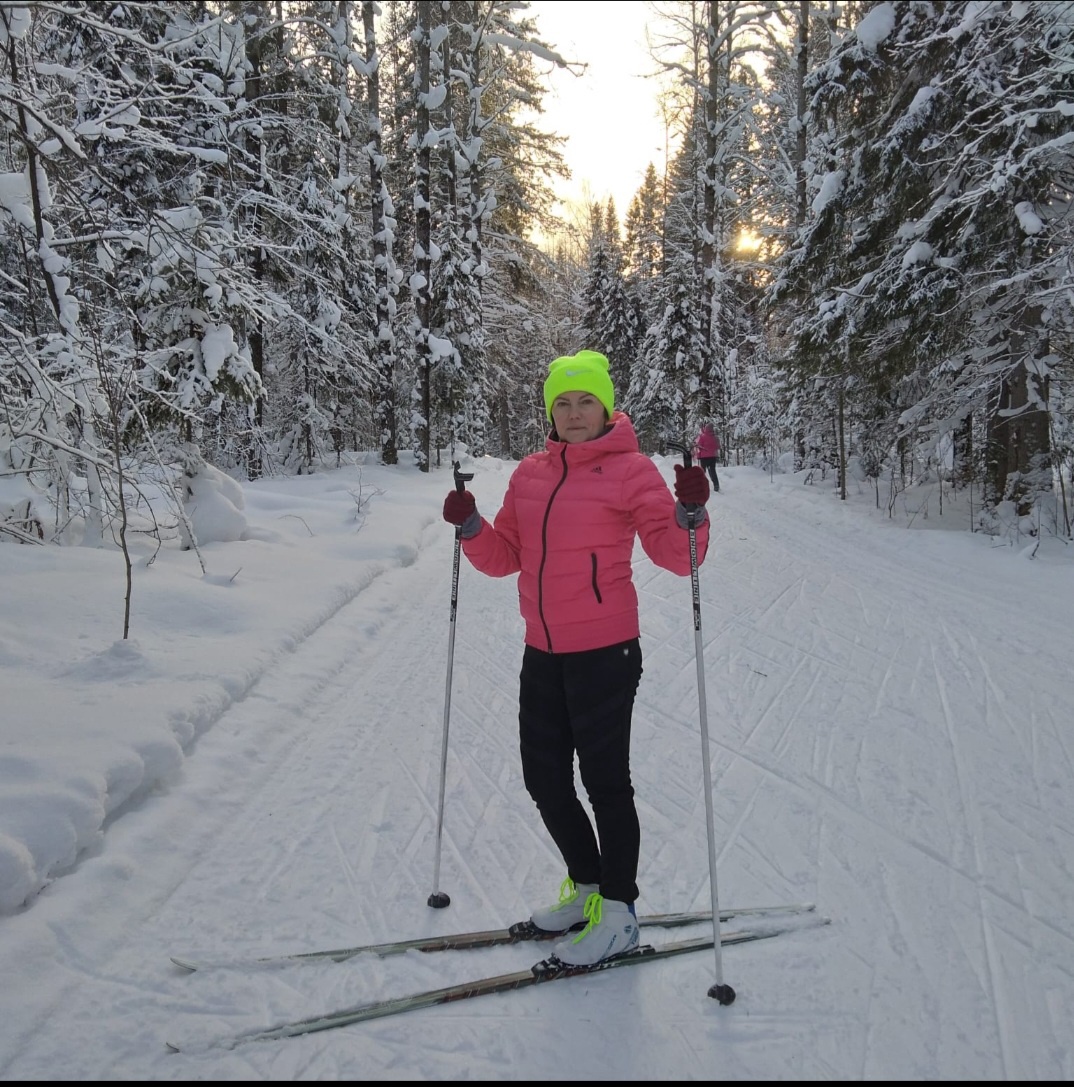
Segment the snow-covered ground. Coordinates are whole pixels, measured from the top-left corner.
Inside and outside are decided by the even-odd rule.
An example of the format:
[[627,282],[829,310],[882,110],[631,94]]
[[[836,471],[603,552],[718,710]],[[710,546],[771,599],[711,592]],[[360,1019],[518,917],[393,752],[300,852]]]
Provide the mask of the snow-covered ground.
[[[234,959],[508,925],[555,892],[564,872],[520,781],[515,691],[523,638],[514,585],[460,567],[439,884],[452,905],[432,910],[454,537],[439,515],[452,474],[365,461],[341,470],[243,485],[244,540],[203,544],[200,554],[136,541],[130,639],[122,642],[123,564],[117,551],[0,546],[0,1078],[19,1079],[1029,1079],[1074,1079],[1074,549],[1051,537],[1035,547],[968,533],[969,513],[925,488],[888,502],[860,484],[843,504],[827,481],[727,467],[712,503],[713,543],[699,576],[720,906],[813,902],[831,924],[723,950],[722,971],[738,998],[725,1008],[707,995],[717,967],[711,951],[298,1037],[229,1047],[208,1043],[303,1016],[529,966],[545,946],[182,972],[170,955]],[[634,721],[633,764],[643,832],[639,913],[709,908],[710,884],[690,581],[655,569],[639,550],[635,570],[641,598],[645,669]],[[514,464],[489,459],[464,463],[482,511],[494,515]]]

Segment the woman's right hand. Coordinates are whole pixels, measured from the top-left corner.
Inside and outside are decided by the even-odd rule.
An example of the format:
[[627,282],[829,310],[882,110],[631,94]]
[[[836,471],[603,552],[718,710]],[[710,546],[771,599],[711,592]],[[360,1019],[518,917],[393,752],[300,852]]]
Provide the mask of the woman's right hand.
[[447,496],[444,502],[443,515],[445,521],[458,527],[462,526],[476,510],[476,501],[473,495],[465,490],[452,490]]
[[451,490],[445,499],[443,509],[443,519],[458,528],[461,538],[468,539],[480,532],[482,524],[480,516],[477,511],[475,498],[468,490]]

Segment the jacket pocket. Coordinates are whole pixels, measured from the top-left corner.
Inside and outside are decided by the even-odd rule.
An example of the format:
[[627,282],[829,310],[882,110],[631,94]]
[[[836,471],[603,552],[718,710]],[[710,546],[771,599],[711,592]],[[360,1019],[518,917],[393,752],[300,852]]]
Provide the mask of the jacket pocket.
[[597,555],[594,551],[591,555],[591,586],[597,602],[602,604],[602,598],[599,587],[598,578],[598,560]]

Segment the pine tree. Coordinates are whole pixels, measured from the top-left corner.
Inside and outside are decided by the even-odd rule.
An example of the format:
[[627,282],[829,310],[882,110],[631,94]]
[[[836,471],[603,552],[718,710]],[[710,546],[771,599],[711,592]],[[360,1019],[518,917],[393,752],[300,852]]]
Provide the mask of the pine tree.
[[698,285],[696,268],[692,260],[680,255],[672,263],[658,293],[661,315],[649,327],[644,337],[624,405],[636,428],[643,449],[662,451],[669,440],[689,444],[694,436],[689,414],[689,397],[698,380],[698,360],[704,352],[703,334],[698,317],[696,303]]
[[640,284],[649,282],[662,273],[664,265],[663,250],[664,226],[664,203],[661,186],[653,164],[649,163],[641,186],[631,201],[625,225],[624,260],[625,270],[631,281]]
[[633,370],[640,337],[638,308],[622,276],[622,254],[614,211],[614,204],[609,198],[600,230],[596,232],[592,245],[588,271],[582,290],[583,312],[582,329],[584,342],[589,347],[608,356],[613,384],[616,388],[627,388]]
[[986,502],[993,510],[1006,499],[1023,518],[1051,485],[1049,438],[1050,324],[1055,287],[1067,276],[1052,240],[1061,218],[1055,198],[1071,172],[1062,104],[1070,94],[1072,35],[1059,7],[1051,4],[991,5],[952,3],[934,11],[910,2],[873,8],[811,79],[813,113],[827,126],[822,172],[811,178],[812,216],[799,233],[777,288],[777,298],[797,291],[812,304],[794,326],[795,364],[837,383],[860,418],[887,417],[891,439],[922,427],[931,442],[941,433],[960,433],[969,414],[980,414],[988,464]]

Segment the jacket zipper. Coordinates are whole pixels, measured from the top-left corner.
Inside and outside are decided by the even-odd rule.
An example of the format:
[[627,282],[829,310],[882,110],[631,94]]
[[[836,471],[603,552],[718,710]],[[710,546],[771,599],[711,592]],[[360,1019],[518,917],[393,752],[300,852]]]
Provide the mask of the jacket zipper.
[[541,559],[538,576],[538,608],[548,647],[548,652],[552,654],[553,650],[550,631],[544,614],[543,603],[543,576],[548,555],[547,538],[547,527],[549,519],[551,506],[558,492],[566,481],[568,468],[566,458],[566,446],[561,453],[563,470],[560,480],[553,489],[549,497],[542,523],[542,546]]
[[598,603],[602,603],[602,598],[599,587],[598,580],[598,560],[597,555],[594,551],[591,555],[592,574],[591,578],[592,588],[595,596]]

